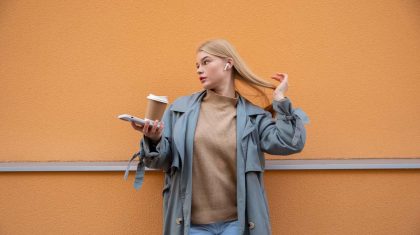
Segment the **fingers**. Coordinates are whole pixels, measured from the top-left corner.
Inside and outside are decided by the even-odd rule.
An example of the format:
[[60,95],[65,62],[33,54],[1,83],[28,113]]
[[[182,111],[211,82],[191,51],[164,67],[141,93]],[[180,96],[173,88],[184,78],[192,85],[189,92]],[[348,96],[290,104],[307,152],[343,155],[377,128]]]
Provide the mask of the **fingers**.
[[282,83],[280,84],[288,83],[288,75],[284,73],[276,73],[276,74],[271,77],[271,78],[280,82]]
[[162,133],[164,129],[164,122],[162,121],[159,128],[159,133]]
[[277,96],[279,97],[284,96],[285,93],[288,89],[288,74],[284,73],[278,73],[278,72],[271,77],[271,78],[280,82],[280,83],[275,89],[273,94],[275,95],[273,96]]
[[151,138],[160,137],[162,132],[164,129],[164,125],[163,121],[161,122],[158,121],[160,120],[155,120],[154,122],[147,119],[146,120],[145,124],[142,130],[143,134]]
[[149,121],[148,119],[145,119],[145,126],[144,124],[142,132],[145,133],[143,134],[147,136],[149,128],[149,124],[150,126]]
[[160,122],[157,120],[156,119],[152,128],[151,133],[155,134],[156,135],[161,135],[161,134],[164,129],[164,124],[163,120],[162,122]]
[[279,75],[286,79],[288,78],[288,74],[286,73],[276,73],[276,75]]
[[144,126],[135,125],[137,124],[132,121],[130,121],[131,125],[135,130],[142,131],[143,127]]
[[153,124],[153,126],[151,132],[154,133],[156,132],[158,124],[159,121],[157,120],[155,120]]
[[286,79],[290,76],[286,74],[288,73],[277,73],[272,76],[270,77],[278,81],[283,81],[281,80]]
[[130,121],[131,126],[135,129],[138,130],[137,126],[134,122]]
[[139,125],[131,121],[130,122],[133,128],[141,132],[146,136],[153,139],[157,139],[161,136],[164,129],[164,122],[159,122],[159,120],[151,121],[147,119],[145,120],[145,125]]
[[281,82],[281,81],[285,79],[287,80],[288,76],[286,73],[277,73],[272,76],[270,77],[276,80]]

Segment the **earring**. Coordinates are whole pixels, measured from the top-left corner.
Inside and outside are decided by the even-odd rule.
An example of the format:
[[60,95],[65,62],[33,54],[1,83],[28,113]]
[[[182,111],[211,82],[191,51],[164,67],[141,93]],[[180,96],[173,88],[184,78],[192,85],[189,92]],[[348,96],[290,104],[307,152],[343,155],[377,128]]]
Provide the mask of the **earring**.
[[224,66],[224,71],[226,71],[229,63],[226,63],[225,68]]

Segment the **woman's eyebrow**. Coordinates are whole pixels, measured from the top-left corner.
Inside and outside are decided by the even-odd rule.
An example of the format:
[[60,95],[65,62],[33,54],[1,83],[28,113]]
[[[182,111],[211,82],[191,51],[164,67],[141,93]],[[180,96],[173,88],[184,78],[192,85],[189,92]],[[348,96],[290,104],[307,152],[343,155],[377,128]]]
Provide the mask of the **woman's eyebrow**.
[[[206,56],[201,59],[199,60],[202,61],[210,56]],[[198,63],[195,64],[198,65]]]

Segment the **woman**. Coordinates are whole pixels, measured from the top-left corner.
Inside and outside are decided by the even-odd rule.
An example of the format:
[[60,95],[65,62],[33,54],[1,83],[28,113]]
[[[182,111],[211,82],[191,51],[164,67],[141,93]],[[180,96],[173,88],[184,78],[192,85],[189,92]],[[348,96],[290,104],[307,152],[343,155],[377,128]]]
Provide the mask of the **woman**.
[[[143,133],[139,153],[140,159],[136,174],[135,187],[139,188],[142,182],[145,167],[163,169],[165,173],[165,185],[163,189],[163,206],[164,210],[163,227],[163,234],[230,234],[253,234],[260,235],[271,234],[268,207],[264,186],[263,173],[265,164],[264,153],[279,155],[286,155],[300,152],[304,147],[306,136],[304,125],[308,120],[304,112],[298,109],[293,109],[290,100],[285,95],[288,88],[288,74],[277,73],[271,77],[281,83],[277,86],[260,79],[249,70],[232,45],[227,40],[217,39],[204,42],[197,50],[196,67],[203,90],[188,96],[181,97],[174,101],[166,111],[162,121],[156,121],[139,126],[132,122],[133,128]],[[249,102],[235,89],[235,78],[253,87],[262,87],[274,89],[272,107],[277,115],[274,121],[271,113]]]

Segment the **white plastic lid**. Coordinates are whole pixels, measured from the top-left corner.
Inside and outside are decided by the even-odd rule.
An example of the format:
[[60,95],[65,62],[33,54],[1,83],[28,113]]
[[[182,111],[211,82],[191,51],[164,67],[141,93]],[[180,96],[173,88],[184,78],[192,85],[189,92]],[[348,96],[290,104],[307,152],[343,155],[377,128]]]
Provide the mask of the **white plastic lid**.
[[146,97],[149,99],[164,103],[168,103],[168,99],[167,96],[158,96],[151,94],[150,94]]

